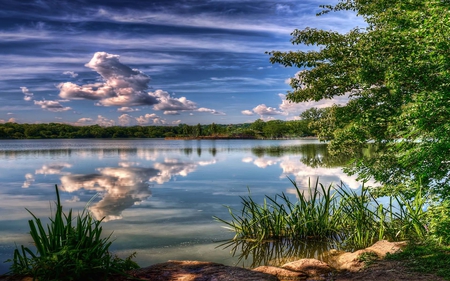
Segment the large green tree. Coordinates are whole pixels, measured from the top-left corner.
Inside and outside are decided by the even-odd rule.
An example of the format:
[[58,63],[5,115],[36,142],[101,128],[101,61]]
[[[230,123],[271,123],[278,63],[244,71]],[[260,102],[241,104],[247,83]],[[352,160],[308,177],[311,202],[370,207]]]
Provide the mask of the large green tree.
[[442,197],[450,197],[449,179],[450,157],[450,1],[444,0],[341,0],[334,6],[324,5],[322,14],[350,10],[363,17],[367,25],[363,28],[355,28],[344,34],[312,28],[292,32],[292,43],[312,46],[311,51],[270,52],[271,62],[302,69],[291,81],[292,91],[288,92],[287,99],[294,102],[316,101],[346,95],[350,98],[346,105],[333,107],[326,116],[322,128],[329,131],[324,133],[331,141],[330,149],[334,153],[352,153],[370,141],[375,143],[377,150],[374,158],[359,158],[350,172],[357,172],[366,177],[371,176],[388,187],[420,181]]

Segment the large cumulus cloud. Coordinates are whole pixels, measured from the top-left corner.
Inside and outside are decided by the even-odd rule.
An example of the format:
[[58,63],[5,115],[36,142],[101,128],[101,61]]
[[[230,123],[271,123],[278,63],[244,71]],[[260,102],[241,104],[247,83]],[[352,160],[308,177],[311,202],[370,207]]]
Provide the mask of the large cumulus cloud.
[[155,97],[146,92],[151,78],[137,69],[132,69],[119,61],[119,55],[109,54],[105,52],[97,52],[90,61],[85,66],[97,72],[101,77],[103,81],[96,83],[82,85],[78,85],[70,82],[62,83],[57,86],[60,90],[59,97],[67,99],[79,99],[98,100],[97,105],[106,106],[119,106],[123,107],[130,106],[153,105],[159,102]]
[[[137,69],[133,69],[123,64],[119,60],[120,56],[103,52],[97,52],[90,61],[85,66],[97,72],[101,76],[101,81],[91,83],[82,85],[78,85],[71,82],[60,83],[58,87],[60,91],[59,96],[67,100],[89,100],[96,101],[96,105],[101,106],[118,106],[118,112],[127,113],[140,111],[140,109],[131,107],[140,106],[153,106],[153,110],[163,111],[163,115],[178,115],[182,112],[188,111],[203,112],[209,113],[215,115],[226,115],[223,112],[208,108],[200,107],[199,109],[196,103],[184,97],[174,97],[166,91],[159,89],[152,92],[148,91],[149,87],[150,77]],[[135,125],[144,123],[142,118],[136,123],[132,116],[125,114],[119,117],[119,124]],[[28,89],[22,89],[26,99],[31,99],[32,94],[28,94]]]

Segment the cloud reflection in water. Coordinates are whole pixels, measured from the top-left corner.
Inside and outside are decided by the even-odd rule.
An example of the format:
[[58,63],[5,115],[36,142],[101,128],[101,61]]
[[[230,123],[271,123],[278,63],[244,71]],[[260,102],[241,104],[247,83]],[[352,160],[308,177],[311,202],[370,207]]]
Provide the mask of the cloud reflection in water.
[[90,207],[91,211],[98,220],[105,217],[105,221],[111,220],[120,219],[122,212],[126,209],[147,199],[151,194],[148,181],[159,173],[158,169],[150,168],[124,167],[108,167],[96,169],[100,174],[74,175],[65,175],[61,177],[62,191],[73,192],[82,189],[99,192],[102,198],[99,202]]

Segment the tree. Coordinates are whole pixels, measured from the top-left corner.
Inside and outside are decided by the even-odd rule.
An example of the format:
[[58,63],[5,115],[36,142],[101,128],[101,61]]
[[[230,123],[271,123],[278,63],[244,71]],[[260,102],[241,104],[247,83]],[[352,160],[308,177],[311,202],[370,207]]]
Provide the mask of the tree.
[[199,123],[195,126],[194,131],[194,136],[197,137],[201,136],[203,135],[203,131],[202,127],[200,123]]
[[209,130],[209,134],[213,136],[215,136],[218,132],[218,127],[215,123],[211,123],[213,124],[210,124],[208,128]]
[[265,137],[270,138],[277,138],[283,136],[285,131],[285,122],[280,120],[271,120],[267,122],[266,122],[264,127],[263,130]]
[[328,140],[332,139],[332,134],[335,127],[333,109],[334,111],[335,107],[323,108],[318,109],[318,108],[313,107],[307,110],[306,110],[300,114],[300,117],[308,124],[308,128],[312,131],[312,133],[318,137],[322,140]]
[[318,101],[346,95],[350,98],[345,106],[334,106],[327,116],[329,126],[320,126],[320,131],[326,128],[331,142],[330,149],[332,153],[352,153],[362,146],[366,146],[369,140],[376,144],[375,158],[358,158],[354,167],[349,169],[349,173],[358,173],[365,178],[372,177],[389,187],[420,181],[434,192],[443,197],[450,197],[449,179],[450,161],[450,55],[450,1],[426,0],[341,0],[335,6],[325,5],[321,14],[337,11],[351,10],[364,18],[367,24],[366,28],[354,28],[345,34],[311,28],[292,32],[292,43],[321,47],[308,51],[284,52],[274,51],[269,53],[271,62],[303,69],[291,81],[292,91],[288,92],[287,99],[294,102]]

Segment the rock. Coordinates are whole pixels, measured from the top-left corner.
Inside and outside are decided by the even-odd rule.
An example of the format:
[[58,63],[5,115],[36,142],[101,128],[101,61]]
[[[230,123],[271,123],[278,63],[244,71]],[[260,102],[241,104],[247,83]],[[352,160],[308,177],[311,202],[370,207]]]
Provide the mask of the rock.
[[388,253],[391,254],[396,253],[402,250],[407,244],[408,243],[404,241],[402,242],[389,242],[386,240],[380,240],[373,245],[367,248],[366,249],[366,250],[371,251],[377,254],[380,258],[384,258]]
[[344,270],[355,272],[360,270],[364,268],[365,264],[360,258],[361,255],[365,253],[374,253],[380,259],[384,258],[387,253],[395,253],[399,251],[405,246],[406,246],[406,242],[389,242],[385,240],[380,240],[373,245],[365,249],[359,250],[352,253],[345,252],[331,257],[327,262],[331,265],[336,269],[341,271]]
[[272,275],[261,272],[251,270],[238,267],[227,266],[220,264],[210,262],[192,261],[169,261],[165,263],[162,263],[139,269],[134,270],[130,272],[131,275],[142,280],[163,281],[220,281],[224,280],[231,281],[239,281],[243,280],[250,281],[278,281],[278,278]]
[[261,266],[254,269],[252,270],[265,273],[276,276],[280,281],[300,281],[307,280],[308,276],[306,273],[299,271],[294,271],[287,269],[278,267],[270,266]]
[[300,259],[300,260],[288,263],[283,265],[282,268],[288,269],[294,271],[302,272],[306,273],[309,277],[322,277],[330,275],[333,271],[333,269],[327,264],[323,262],[316,259]]
[[359,259],[359,256],[364,253],[370,252],[369,250],[363,249],[352,253],[346,252],[336,257],[336,262],[333,263],[335,269],[339,270],[340,271],[344,270],[352,272],[356,272],[361,270],[364,266],[364,262]]

